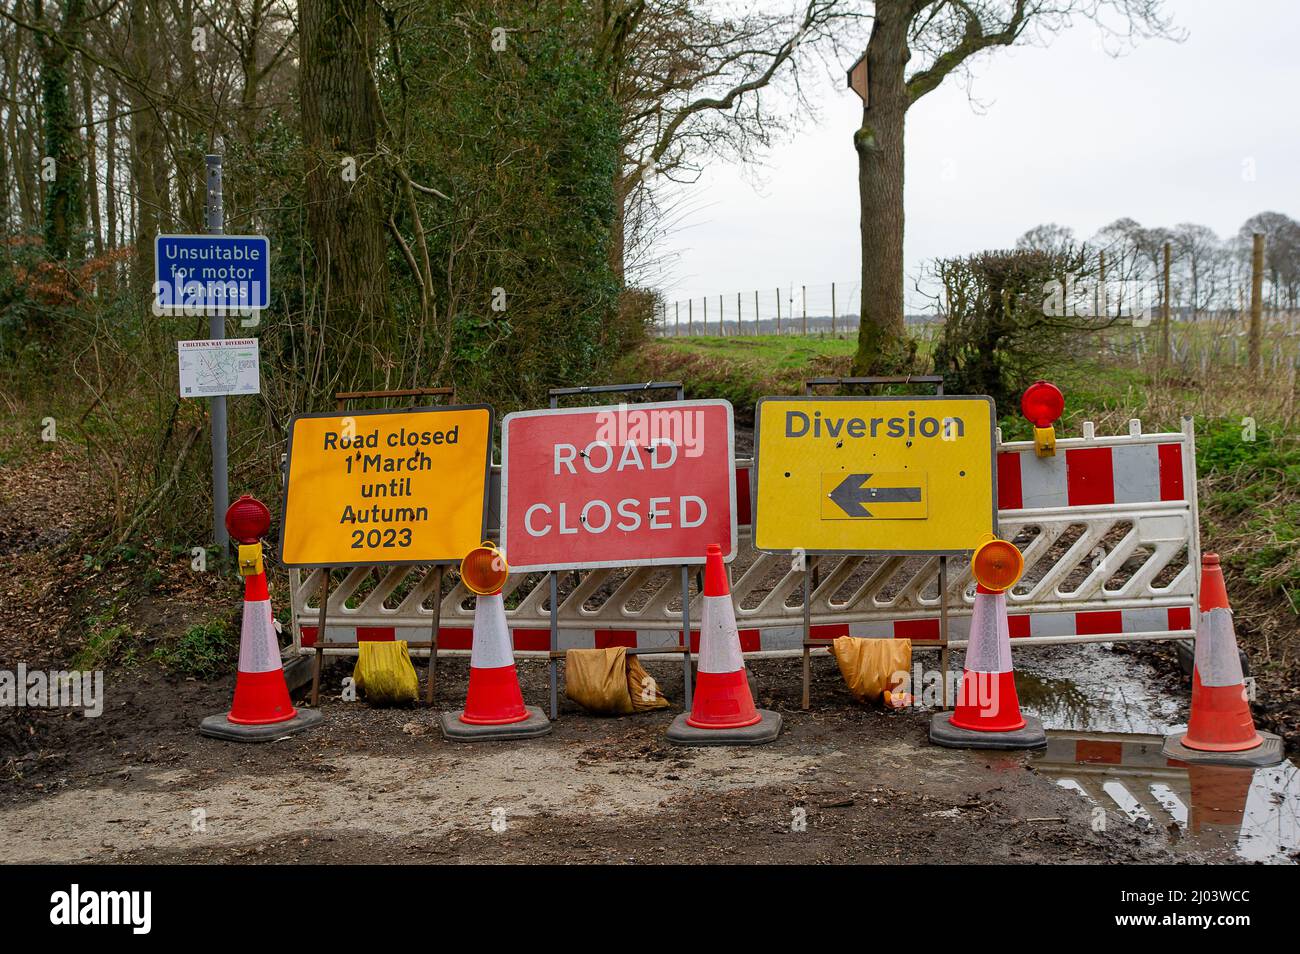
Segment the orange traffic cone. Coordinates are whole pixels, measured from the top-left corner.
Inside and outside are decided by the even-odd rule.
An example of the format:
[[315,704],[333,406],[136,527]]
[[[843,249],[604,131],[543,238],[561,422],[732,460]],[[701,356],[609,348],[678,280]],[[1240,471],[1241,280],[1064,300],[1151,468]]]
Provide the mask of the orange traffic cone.
[[200,725],[200,734],[235,741],[266,741],[299,731],[321,721],[320,710],[297,710],[291,703],[277,641],[259,539],[269,526],[269,512],[258,500],[244,494],[227,512],[226,523],[233,537],[239,541],[239,564],[245,583],[241,637],[234,699],[229,713],[207,717]]
[[[1038,748],[1046,745],[1046,736],[1040,720],[1021,715],[1014,679],[1005,588],[994,588],[981,581],[977,585],[962,683],[954,711],[936,713],[931,722],[930,737],[932,742],[948,747],[1006,749]],[[976,574],[1011,586],[1023,568],[1023,559],[1011,543],[991,539],[976,551],[972,561]]]
[[1222,569],[1217,554],[1203,554],[1200,596],[1200,611],[1196,632],[1191,709],[1186,733],[1167,737],[1163,754],[1182,760],[1256,766],[1276,764],[1282,760],[1282,745],[1278,736],[1256,731],[1250,711]]
[[[462,580],[470,590],[488,589],[476,595],[468,690],[464,709],[453,713],[443,713],[441,721],[445,738],[456,741],[474,741],[533,737],[551,732],[551,724],[541,710],[524,704],[513,655],[511,636],[506,617],[501,587],[508,569],[498,551],[487,545],[471,553],[462,564]],[[475,565],[490,560],[498,562],[496,571]]]
[[461,722],[473,725],[504,725],[523,721],[528,718],[517,676],[502,595],[498,593],[476,597],[469,681],[465,708],[459,717]]
[[781,716],[776,712],[756,709],[750,690],[720,545],[710,544],[707,548],[698,665],[692,710],[677,717],[667,731],[668,740],[682,744],[760,744],[774,740],[780,732]]

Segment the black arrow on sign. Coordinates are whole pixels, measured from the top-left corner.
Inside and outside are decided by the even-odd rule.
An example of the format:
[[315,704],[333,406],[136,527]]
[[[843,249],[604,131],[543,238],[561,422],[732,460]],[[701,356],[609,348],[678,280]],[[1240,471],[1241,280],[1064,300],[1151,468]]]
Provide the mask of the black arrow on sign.
[[863,485],[872,477],[871,473],[849,474],[828,496],[850,517],[870,517],[874,515],[864,505],[869,502],[882,503],[896,503],[917,502],[921,500],[922,489],[918,487],[878,488],[868,488]]

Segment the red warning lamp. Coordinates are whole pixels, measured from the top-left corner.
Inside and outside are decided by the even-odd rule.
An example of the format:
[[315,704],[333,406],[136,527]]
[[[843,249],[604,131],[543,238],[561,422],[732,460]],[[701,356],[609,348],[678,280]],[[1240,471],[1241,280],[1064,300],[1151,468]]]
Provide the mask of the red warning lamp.
[[1055,455],[1055,436],[1053,424],[1060,418],[1064,408],[1064,395],[1058,387],[1046,380],[1039,380],[1027,388],[1022,396],[1021,405],[1022,413],[1034,427],[1035,450],[1038,457],[1049,457]]
[[1039,380],[1027,388],[1022,396],[1021,407],[1023,415],[1036,427],[1044,428],[1052,426],[1060,417],[1064,408],[1064,396],[1058,387],[1046,380]]
[[264,504],[250,495],[244,493],[228,508],[225,519],[225,525],[232,538],[242,544],[255,544],[266,534],[270,526],[270,512]]

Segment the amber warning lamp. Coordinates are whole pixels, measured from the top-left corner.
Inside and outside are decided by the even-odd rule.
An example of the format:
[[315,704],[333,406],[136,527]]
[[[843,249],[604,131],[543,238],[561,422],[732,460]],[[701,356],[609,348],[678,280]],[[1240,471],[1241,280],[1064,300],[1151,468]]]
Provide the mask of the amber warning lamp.
[[1055,439],[1054,424],[1060,417],[1064,407],[1064,396],[1058,387],[1046,380],[1039,380],[1026,389],[1022,396],[1021,407],[1023,415],[1034,427],[1035,452],[1038,457],[1050,457],[1055,455]]
[[975,549],[971,561],[973,574],[978,582],[984,589],[995,593],[1004,591],[1014,585],[1020,578],[1024,569],[1024,559],[1018,548],[1011,543],[988,534]]
[[508,578],[509,570],[504,553],[488,540],[465,555],[460,568],[462,582],[469,590],[477,595],[490,595],[500,592]]
[[265,536],[270,526],[270,512],[264,504],[250,495],[244,494],[227,509],[225,524],[230,536],[238,542],[239,571],[242,576],[251,576],[264,572],[260,539]]

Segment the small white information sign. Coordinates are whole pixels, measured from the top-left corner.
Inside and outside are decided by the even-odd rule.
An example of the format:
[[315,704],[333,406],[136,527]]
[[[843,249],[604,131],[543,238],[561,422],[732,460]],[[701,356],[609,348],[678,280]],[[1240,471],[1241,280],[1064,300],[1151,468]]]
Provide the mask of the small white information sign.
[[260,393],[259,343],[257,338],[192,340],[178,342],[180,396],[193,398]]

